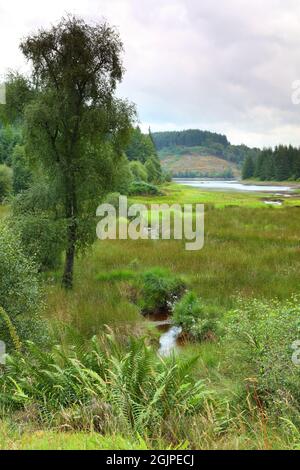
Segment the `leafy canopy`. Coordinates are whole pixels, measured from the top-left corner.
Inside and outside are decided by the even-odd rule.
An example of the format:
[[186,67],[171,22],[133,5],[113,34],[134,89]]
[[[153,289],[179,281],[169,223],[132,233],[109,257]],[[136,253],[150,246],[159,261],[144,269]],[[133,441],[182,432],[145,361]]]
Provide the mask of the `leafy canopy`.
[[118,32],[106,23],[92,26],[75,17],[68,16],[49,30],[42,30],[24,40],[21,46],[21,50],[32,66],[31,86],[35,91],[24,109],[25,139],[26,153],[31,156],[31,165],[37,173],[42,172],[46,181],[56,198],[55,207],[56,217],[64,219],[66,228],[65,263],[63,282],[65,287],[72,287],[74,258],[78,247],[85,246],[94,240],[95,228],[94,214],[97,206],[105,194],[113,190],[118,181],[119,169],[124,173],[124,163],[123,150],[127,145],[132,123],[135,118],[135,107],[126,101],[115,97],[116,85],[121,81],[124,71],[121,58],[123,47]]

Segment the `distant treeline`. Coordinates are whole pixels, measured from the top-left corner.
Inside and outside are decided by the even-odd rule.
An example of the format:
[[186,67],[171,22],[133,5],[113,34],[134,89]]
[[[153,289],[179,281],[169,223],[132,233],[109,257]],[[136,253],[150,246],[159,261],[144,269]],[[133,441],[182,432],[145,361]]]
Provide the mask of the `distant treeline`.
[[296,148],[291,146],[286,146],[280,145],[272,149],[264,149],[254,158],[250,154],[245,160],[242,171],[242,175],[243,179],[256,178],[262,180],[274,180],[279,181],[300,179],[300,148]]
[[184,170],[173,173],[173,177],[178,178],[222,178],[222,179],[226,178],[231,179],[235,177],[231,168],[228,168],[223,171],[209,171],[205,172],[205,171],[188,170]]
[[250,155],[255,159],[261,150],[255,148],[251,149],[245,145],[231,145],[225,135],[215,133],[207,131],[192,129],[191,130],[179,131],[157,132],[151,134],[158,153],[162,157],[169,154],[179,155],[188,153],[187,148],[195,148],[200,155],[213,155],[235,163],[241,166],[246,158]]
[[229,143],[226,136],[219,134],[207,131],[203,131],[195,129],[189,129],[191,130],[179,131],[172,131],[151,133],[157,150],[160,150],[165,147],[178,146],[185,146],[189,147],[196,146],[209,146],[216,143],[226,146],[230,144]]

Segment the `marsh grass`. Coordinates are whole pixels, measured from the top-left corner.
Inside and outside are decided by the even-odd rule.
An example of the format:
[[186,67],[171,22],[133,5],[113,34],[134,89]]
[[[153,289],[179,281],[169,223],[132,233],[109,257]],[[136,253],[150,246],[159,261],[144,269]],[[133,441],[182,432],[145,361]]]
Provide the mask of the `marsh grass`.
[[[300,248],[299,244],[300,222],[300,195],[285,199],[282,207],[266,207],[262,200],[263,194],[209,192],[172,184],[163,187],[165,196],[131,198],[133,202],[154,203],[205,203],[205,242],[203,250],[192,252],[185,251],[184,241],[129,240],[97,241],[85,255],[76,259],[75,286],[73,292],[65,292],[60,286],[60,272],[47,274],[47,309],[45,314],[52,324],[68,324],[86,338],[102,332],[107,324],[138,336],[145,331],[146,323],[138,308],[131,299],[131,283],[145,271],[160,267],[183,279],[188,288],[196,292],[206,309],[216,311],[220,316],[236,306],[237,298],[285,301],[300,290]],[[228,357],[230,351],[227,345],[219,342],[190,343],[180,350],[180,354],[187,359],[196,355],[200,357],[193,372],[196,379],[205,380],[218,398],[218,403],[213,407],[208,407],[201,415],[175,421],[171,415],[166,423],[165,441],[147,442],[148,448],[163,448],[187,441],[189,448],[206,449],[268,449],[299,448],[299,436],[292,422],[278,420],[274,416],[262,413],[245,390],[244,378],[251,376],[252,370],[247,364],[233,364]],[[122,448],[138,448],[139,443],[123,437],[113,436],[98,437],[94,442],[94,434],[77,433],[63,434],[42,430],[40,435],[25,432],[23,436],[7,435],[0,426],[0,442],[3,448],[13,445],[22,448],[58,448],[75,448],[111,445]],[[67,341],[64,329],[57,328],[58,341]]]
[[298,291],[300,283],[300,249],[299,244],[300,222],[300,209],[291,207],[274,208],[230,207],[207,209],[205,216],[205,242],[203,250],[191,252],[185,250],[184,241],[164,240],[117,240],[97,241],[85,255],[77,259],[74,290],[70,293],[60,288],[60,273],[52,274],[48,277],[47,317],[68,322],[89,337],[102,329],[104,324],[133,323],[142,321],[138,308],[130,299],[131,292],[130,283],[133,278],[139,278],[143,272],[158,266],[183,279],[189,288],[194,290],[207,307],[215,309],[217,313],[221,313],[234,306],[236,297],[285,300]]
[[63,432],[31,427],[27,425],[16,426],[15,423],[7,421],[0,421],[0,450],[56,450],[60,449],[67,450],[108,450],[112,449],[119,450],[144,450],[149,448],[146,442],[141,439],[126,438],[119,434],[108,435],[104,436],[94,432]]

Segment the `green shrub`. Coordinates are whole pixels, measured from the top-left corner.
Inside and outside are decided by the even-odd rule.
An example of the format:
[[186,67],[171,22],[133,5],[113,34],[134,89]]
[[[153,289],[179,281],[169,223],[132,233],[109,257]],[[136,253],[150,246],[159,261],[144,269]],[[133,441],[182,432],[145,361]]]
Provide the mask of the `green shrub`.
[[135,181],[130,185],[129,192],[130,195],[162,195],[162,192],[155,186],[151,184],[145,182],[139,181]]
[[247,302],[240,300],[236,309],[228,313],[226,319],[226,333],[224,337],[224,343],[227,349],[228,361],[231,365],[238,364],[239,371],[246,377],[251,377],[251,381],[246,381],[245,385],[252,390],[254,398],[260,400],[264,405],[271,406],[276,411],[281,410],[282,415],[290,413],[296,418],[299,426],[300,399],[299,378],[299,368],[292,361],[293,350],[292,345],[295,341],[300,339],[300,312],[299,299],[295,298],[288,302],[282,303],[275,301],[268,303],[256,300]]
[[55,194],[51,194],[47,185],[42,182],[34,185],[29,189],[21,193],[14,198],[13,205],[13,215],[10,221],[12,228],[19,234],[25,254],[34,259],[40,270],[58,269],[62,259],[62,253],[64,248],[65,226],[64,221],[55,217],[55,213],[49,206],[51,207],[52,198],[55,198]]
[[145,168],[147,172],[148,176],[148,182],[151,183],[157,184],[162,182],[162,170],[159,158],[155,155],[151,156],[153,157],[148,158],[146,162],[145,163]]
[[148,178],[148,174],[146,169],[144,165],[139,161],[131,161],[129,164],[131,172],[135,181],[142,181],[147,182]]
[[131,338],[123,346],[111,334],[99,339],[95,338],[88,343],[85,349],[73,347],[65,352],[58,345],[51,352],[46,352],[31,343],[27,344],[27,356],[16,354],[8,357],[6,371],[0,378],[0,404],[7,409],[26,409],[29,405],[34,406],[41,418],[51,423],[78,429],[85,426],[90,426],[104,434],[108,429],[111,434],[113,423],[119,431],[144,435],[159,436],[165,421],[170,414],[177,419],[196,414],[202,409],[209,394],[202,381],[195,381],[190,372],[195,360],[184,361],[173,357],[163,362],[152,349],[146,345],[144,340]]
[[[7,315],[21,340],[28,339],[34,339],[43,341],[42,324],[39,318],[38,313],[42,306],[42,301],[41,290],[38,278],[36,266],[33,262],[24,255],[20,241],[15,234],[5,225],[1,222],[0,227],[0,305]],[[12,346],[11,336],[6,319],[1,314],[0,323],[0,338]]]
[[6,165],[2,164],[4,165],[0,165],[0,203],[2,203],[5,199],[7,197],[11,194],[12,190],[13,177],[13,173],[11,169]]
[[31,181],[32,176],[26,156],[25,151],[25,147],[20,145],[16,145],[13,151],[12,157],[13,177],[13,190],[15,194],[16,194],[29,188]]
[[162,181],[165,182],[171,182],[172,180],[172,174],[171,172],[164,169],[163,168],[162,175]]
[[140,291],[140,295],[139,304],[144,314],[151,313],[155,313],[164,310],[171,310],[173,304],[183,293],[185,286],[183,281],[166,270],[161,268],[154,268],[148,271],[147,271],[141,275],[139,283]]
[[129,187],[133,180],[133,176],[131,171],[129,162],[124,154],[116,163],[116,170],[113,176],[113,181],[111,182],[110,189],[116,192],[123,194],[128,194]]
[[210,338],[212,334],[215,335],[218,330],[218,323],[215,315],[209,312],[201,303],[195,292],[187,292],[180,301],[175,304],[173,312],[173,321],[174,323],[182,326],[185,332],[189,333],[193,338],[199,341]]
[[15,219],[14,224],[15,228],[19,232],[25,252],[31,257],[33,257],[40,269],[45,270],[55,269],[59,267],[62,258],[63,244],[62,228],[63,224],[59,221],[54,221],[45,214],[41,213],[42,214],[29,215]]
[[104,203],[109,204],[110,204],[116,209],[120,208],[119,207],[119,201],[120,193],[118,192],[112,192],[107,195],[104,200]]

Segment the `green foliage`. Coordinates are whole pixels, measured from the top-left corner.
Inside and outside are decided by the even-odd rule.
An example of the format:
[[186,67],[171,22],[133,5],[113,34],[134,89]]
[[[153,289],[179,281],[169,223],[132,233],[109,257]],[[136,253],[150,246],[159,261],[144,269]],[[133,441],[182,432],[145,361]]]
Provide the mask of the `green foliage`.
[[29,188],[32,179],[32,175],[29,167],[29,163],[26,157],[25,152],[25,147],[20,145],[16,145],[13,151],[12,156],[13,180],[13,190],[15,194],[17,194]]
[[170,310],[174,302],[178,299],[185,289],[185,284],[180,278],[170,273],[169,271],[162,268],[152,268],[152,269],[143,273],[140,277],[139,283],[140,293],[139,304],[144,314],[151,313],[156,313],[165,310]]
[[113,193],[108,193],[104,199],[104,203],[110,204],[111,205],[116,209],[118,210],[119,206],[119,199],[121,195],[119,192],[111,192]]
[[151,183],[157,183],[155,184],[162,182],[162,171],[161,166],[159,160],[156,156],[152,157],[146,161],[145,166],[148,176],[148,181]]
[[5,327],[6,327],[13,345],[17,351],[21,351],[22,345],[22,344],[14,326],[10,318],[4,309],[0,306],[0,317],[1,321],[3,321]]
[[30,257],[34,258],[40,270],[56,269],[60,266],[62,259],[62,254],[65,244],[65,224],[63,219],[59,217],[55,207],[56,202],[55,197],[55,192],[44,180],[34,184],[27,190],[16,196],[13,201],[13,215],[10,220],[10,224],[19,236],[21,240],[24,252]]
[[138,126],[136,129],[132,129],[130,143],[126,151],[127,156],[131,162],[131,169],[134,179],[138,181],[148,181],[151,183],[157,183],[161,182],[163,178],[161,166],[150,130],[148,135],[143,134]]
[[164,169],[162,169],[162,182],[171,182],[172,180],[172,176],[171,172],[168,171]]
[[197,296],[194,292],[188,292],[174,305],[173,316],[173,322],[178,325],[182,326],[185,332],[189,333],[194,339],[199,341],[211,338],[211,337],[217,333],[218,327],[216,316],[207,310],[202,304]]
[[139,127],[135,127],[137,128],[132,128],[131,133],[129,144],[126,149],[126,155],[130,161],[139,161],[143,164],[150,158],[154,155],[156,155],[156,150],[152,140],[150,136],[142,133]]
[[11,125],[7,125],[3,128],[0,121],[0,164],[4,164],[11,165],[13,151],[16,145],[21,143],[21,134],[20,129],[16,127]]
[[161,427],[170,414],[181,419],[185,416],[192,416],[201,410],[209,394],[203,382],[194,380],[190,373],[194,361],[176,360],[172,358],[164,363],[146,344],[144,340],[131,338],[123,345],[117,342],[113,335],[108,335],[100,340],[93,338],[85,348],[74,347],[66,351],[57,345],[51,352],[46,352],[31,343],[27,344],[28,356],[14,354],[8,358],[5,374],[0,377],[0,402],[3,406],[15,409],[22,409],[31,404],[35,406],[43,419],[70,428],[81,429],[87,426],[103,433],[116,422],[120,430],[159,437]]
[[12,193],[13,175],[13,173],[11,169],[6,165],[0,165],[0,204]]
[[[28,258],[24,255],[20,240],[18,239],[17,234],[13,232],[5,225],[1,222],[0,227],[0,305],[6,313],[21,340],[34,338],[39,341],[43,341],[43,334],[41,330],[42,325],[39,320],[38,314],[42,306],[42,300],[40,284],[38,278],[35,264]],[[11,334],[7,322],[3,316],[0,319],[0,338],[11,345]]]
[[243,172],[243,177],[245,178],[249,177],[248,174],[252,173],[257,179],[269,181],[274,180],[278,181],[291,180],[297,180],[300,176],[300,149],[290,146],[279,145],[273,149],[267,148],[262,151],[253,159],[253,163],[246,160],[244,163]]
[[189,147],[198,146],[209,146],[212,144],[220,144],[225,147],[229,144],[226,136],[211,132],[207,131],[203,131],[195,129],[189,129],[191,130],[177,131],[157,132],[152,134],[153,139],[156,147],[159,150],[165,147],[178,146],[185,146]]
[[118,192],[123,195],[129,194],[128,193],[130,186],[133,181],[133,177],[129,162],[125,155],[123,154],[119,160],[115,162],[115,170],[112,174],[112,180],[110,183],[110,187],[105,190],[106,194],[108,190]]
[[[117,85],[123,78],[123,69],[121,57],[122,43],[116,30],[105,23],[92,26],[77,18],[69,16],[50,29],[28,37],[21,43],[21,50],[32,66],[31,83],[39,83],[24,111],[24,119],[26,151],[31,160],[31,166],[39,177],[41,173],[45,175],[51,189],[55,188],[55,204],[53,209],[65,227],[64,248],[66,253],[63,280],[64,287],[71,288],[73,284],[73,274],[75,255],[78,249],[92,243],[95,239],[95,210],[101,199],[111,190],[122,191],[129,171],[123,151],[127,144],[135,115],[135,107],[126,101],[116,98],[115,93]],[[117,180],[120,172],[121,181]]]
[[37,92],[37,89],[30,79],[16,72],[9,72],[6,77],[6,105],[0,105],[0,118],[6,125],[10,125],[14,132],[18,134],[18,138],[16,143],[21,143],[21,131],[19,126],[22,125],[25,109],[26,107],[34,97]]
[[139,161],[131,161],[130,164],[130,170],[132,174],[135,181],[142,181],[147,182],[148,178],[148,174],[147,170],[143,164]]
[[243,144],[241,145],[231,145],[227,146],[221,156],[226,160],[237,164],[241,166],[247,157],[251,157],[254,161],[260,155],[261,151],[260,149],[256,148],[250,148]]
[[211,171],[205,172],[201,171],[189,170],[177,171],[173,173],[173,177],[176,178],[221,178],[230,179],[234,177],[234,174],[231,168],[228,168],[220,172],[216,171]]
[[248,384],[254,396],[264,404],[275,410],[281,409],[281,413],[289,414],[299,422],[300,401],[299,384],[299,368],[292,361],[293,350],[292,345],[300,336],[300,313],[299,300],[296,296],[293,300],[282,303],[277,301],[269,302],[254,300],[250,302],[240,301],[236,309],[227,314],[226,334],[223,341],[230,346],[228,352],[228,361],[246,369],[248,376],[252,377]]
[[254,162],[252,157],[250,154],[245,160],[242,171],[242,178],[245,179],[251,178],[254,176],[255,168]]
[[54,220],[49,214],[42,212],[39,213],[29,214],[20,217],[14,221],[14,226],[16,230],[20,235],[25,252],[35,260],[40,270],[56,269],[61,265],[62,257],[62,253],[64,246],[64,224],[59,220]]
[[139,182],[134,181],[130,186],[129,190],[129,194],[132,195],[141,195],[145,196],[150,195],[161,195],[162,193],[156,186],[148,183],[139,181]]

